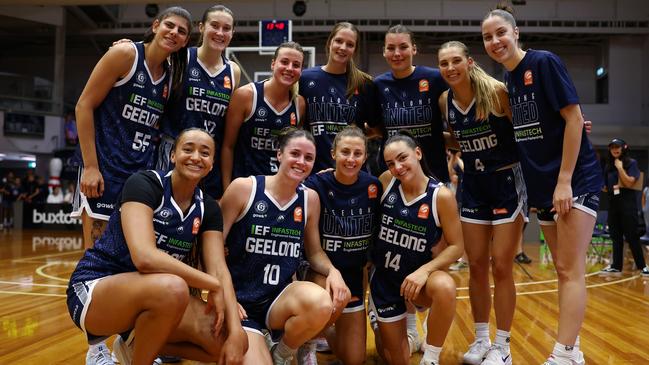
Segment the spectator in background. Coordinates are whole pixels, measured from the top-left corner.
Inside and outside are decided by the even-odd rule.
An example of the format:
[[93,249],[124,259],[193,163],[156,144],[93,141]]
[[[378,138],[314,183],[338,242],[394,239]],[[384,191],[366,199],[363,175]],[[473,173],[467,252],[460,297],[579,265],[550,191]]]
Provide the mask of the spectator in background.
[[74,196],[75,188],[75,184],[73,183],[69,183],[67,186],[67,188],[63,198],[64,203],[72,204]]
[[66,146],[76,146],[78,143],[78,136],[75,117],[73,112],[68,112],[65,117],[64,126]]
[[619,138],[614,138],[609,144],[609,151],[605,169],[605,190],[608,194],[609,202],[608,222],[610,235],[613,242],[613,255],[611,264],[600,272],[603,275],[620,275],[623,269],[624,239],[628,241],[632,253],[637,267],[643,276],[649,276],[649,267],[646,266],[642,249],[639,242],[639,235],[637,229],[637,214],[638,210],[636,194],[632,187],[640,176],[637,161],[628,156],[628,146],[625,141]]
[[55,186],[53,189],[52,193],[47,196],[47,198],[46,202],[49,204],[62,204],[64,201],[64,196],[63,194],[60,186]]

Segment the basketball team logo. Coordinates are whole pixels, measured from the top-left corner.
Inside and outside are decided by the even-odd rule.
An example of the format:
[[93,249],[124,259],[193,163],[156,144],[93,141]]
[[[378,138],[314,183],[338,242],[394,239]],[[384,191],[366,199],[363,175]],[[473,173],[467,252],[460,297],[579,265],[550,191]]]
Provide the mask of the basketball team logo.
[[334,198],[334,192],[331,190],[329,190],[328,193],[329,198],[332,199]]
[[455,120],[455,114],[453,110],[450,110],[449,113],[449,118],[453,123]]
[[419,92],[425,92],[429,91],[429,84],[428,80],[424,79],[421,79],[419,82]]
[[427,219],[428,218],[430,213],[430,209],[429,205],[424,203],[419,207],[418,214],[418,218],[425,219]]
[[259,201],[254,204],[254,209],[256,213],[262,214],[266,212],[268,208],[268,206],[266,202],[264,201]]
[[184,228],[181,224],[181,226],[178,226],[176,230],[178,234],[183,234],[184,232]]
[[192,228],[192,234],[194,235],[198,234],[200,228],[201,222],[201,221],[199,217],[195,217],[193,221]]
[[292,126],[296,126],[297,124],[297,118],[295,112],[291,112],[290,115],[290,125]]
[[200,74],[200,72],[196,67],[192,67],[190,71],[190,75],[195,78],[199,78]]
[[387,198],[387,202],[390,204],[394,204],[396,202],[397,198],[397,197],[396,193],[390,193]]
[[158,214],[161,220],[166,221],[167,221],[172,217],[173,213],[171,209],[166,207],[162,209]]
[[308,88],[314,88],[316,85],[315,81],[309,81],[307,85]]
[[532,85],[533,83],[533,78],[531,69],[524,72],[524,85],[527,86]]
[[264,107],[260,107],[257,111],[257,113],[258,117],[263,118],[265,118],[267,116],[268,112]]
[[295,208],[294,211],[293,217],[295,222],[302,222],[303,212],[302,207],[299,206]]
[[370,184],[368,187],[368,196],[370,199],[377,198],[378,193],[378,189],[376,185],[377,184]]
[[349,201],[349,205],[352,206],[356,206],[358,202],[358,199],[356,198],[351,198]]
[[329,89],[329,93],[332,95],[335,95],[336,93],[336,91],[334,87],[330,87]]
[[227,89],[232,89],[231,80],[229,76],[225,76],[224,78],[223,87]]
[[401,216],[406,217],[407,217],[409,212],[408,209],[409,208],[402,208],[400,211]]
[[143,71],[139,71],[136,76],[136,81],[141,84],[143,84],[145,83],[147,79],[146,76]]

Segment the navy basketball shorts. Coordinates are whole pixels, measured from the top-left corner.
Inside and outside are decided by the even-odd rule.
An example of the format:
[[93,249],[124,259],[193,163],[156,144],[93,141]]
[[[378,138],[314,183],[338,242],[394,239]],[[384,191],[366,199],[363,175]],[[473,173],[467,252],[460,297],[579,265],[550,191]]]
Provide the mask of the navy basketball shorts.
[[[573,198],[573,204],[572,208],[580,210],[596,218],[599,207],[600,199],[600,192],[591,192]],[[540,225],[556,225],[557,214],[552,210],[554,206],[548,206],[550,207],[537,208],[537,218]]]
[[246,312],[247,317],[240,322],[245,331],[256,333],[263,336],[262,330],[267,330],[273,334],[273,331],[270,327],[269,322],[269,315],[274,305],[284,292],[292,283],[282,289],[275,295],[271,295],[255,303],[240,303]]
[[460,221],[469,223],[487,225],[496,225],[514,222],[520,213],[527,222],[527,209],[526,205],[527,195],[520,164],[516,163],[513,167],[484,174],[465,174],[462,183]]
[[340,269],[340,271],[344,281],[351,293],[351,300],[343,310],[343,313],[351,313],[365,310],[365,292],[363,282],[364,267]]
[[88,198],[81,192],[80,187],[81,176],[83,172],[83,167],[79,167],[78,177],[73,204],[73,208],[71,213],[71,217],[80,218],[84,209],[90,218],[108,221],[118,201],[120,194],[126,180],[110,178],[103,174],[104,184],[104,193],[98,198]]
[[87,311],[91,303],[93,291],[95,286],[102,278],[92,280],[74,283],[69,286],[67,290],[67,304],[69,313],[74,323],[85,333],[90,344],[95,344],[103,341],[110,336],[97,336],[88,332],[85,327],[85,322]]
[[[374,270],[370,279],[370,306],[375,312],[378,321],[387,323],[394,322],[404,319],[407,315],[407,309],[405,299],[400,294],[400,287],[402,280],[394,281],[394,273],[392,273]],[[416,306],[417,311],[422,311],[426,309]]]

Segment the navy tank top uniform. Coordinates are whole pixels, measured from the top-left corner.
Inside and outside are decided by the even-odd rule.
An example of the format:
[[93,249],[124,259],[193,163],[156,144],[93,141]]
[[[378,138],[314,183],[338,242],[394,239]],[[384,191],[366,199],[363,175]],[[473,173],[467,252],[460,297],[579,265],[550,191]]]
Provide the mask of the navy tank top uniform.
[[426,263],[432,260],[432,248],[438,243],[442,236],[442,232],[436,206],[437,194],[441,185],[436,179],[430,178],[425,192],[410,201],[406,200],[399,181],[394,177],[381,197],[382,209],[379,231],[371,256],[375,267],[375,271],[371,279],[370,286],[373,299],[379,317],[389,317],[405,315],[405,306],[404,299],[400,295],[400,287],[404,278]]
[[170,84],[171,77],[166,64],[163,76],[154,81],[145,62],[144,44],[140,42],[133,44],[136,50],[136,57],[133,66],[126,77],[116,83],[100,105],[94,112],[96,152],[100,171],[105,179],[118,181],[123,183],[130,175],[140,170],[154,167],[155,144],[159,137],[159,130],[160,120],[169,96]]
[[[565,121],[560,114],[560,110],[569,105],[579,103],[577,93],[565,66],[557,56],[547,51],[528,50],[523,58],[513,71],[505,73],[505,79],[508,90],[513,117],[514,133],[525,178],[530,206],[542,209],[552,207],[552,198],[557,182],[561,164],[564,137]],[[593,148],[584,131],[581,137],[580,148],[571,181],[574,198],[592,194],[584,204],[596,208],[599,202],[598,194],[603,184],[602,172]]]
[[271,196],[265,192],[266,176],[252,176],[253,187],[245,210],[233,225],[226,239],[226,243],[229,253],[226,259],[232,278],[238,302],[246,308],[266,305],[276,297],[291,282],[303,254],[303,243],[307,214],[307,197],[305,188],[301,185],[297,188],[293,199],[282,206]]
[[[232,92],[236,88],[233,67],[224,57],[222,66],[212,74],[208,69],[198,58],[198,48],[192,46],[188,51],[188,59],[180,95],[173,98],[176,102],[169,105],[167,113],[163,116],[160,129],[162,134],[166,136],[171,140],[175,140],[181,131],[190,128],[196,128],[205,129],[215,140],[215,156],[220,156],[224,133],[226,112],[230,102]],[[205,192],[215,198],[219,198],[222,194],[222,182],[220,170],[220,158],[216,158],[214,167],[204,179],[202,187]],[[166,154],[171,151],[161,151]]]
[[306,129],[312,133],[316,142],[316,159],[313,170],[315,172],[336,166],[330,153],[336,134],[348,125],[355,124],[362,128],[364,122],[374,123],[376,118],[370,115],[374,108],[373,104],[374,100],[373,88],[370,81],[362,90],[356,90],[350,98],[347,97],[347,85],[348,79],[346,74],[334,74],[324,71],[322,65],[304,70],[300,78],[299,90],[306,102],[306,115],[304,123]]
[[283,128],[290,126],[296,126],[300,124],[297,104],[294,99],[281,111],[276,111],[264,96],[264,81],[253,83],[253,108],[242,124],[239,133],[235,149],[235,157],[233,171],[233,178],[255,175],[270,175],[277,172],[279,164],[277,160],[278,141],[277,137]]
[[402,129],[410,131],[417,141],[426,159],[430,169],[440,181],[449,182],[449,176],[446,161],[445,144],[443,134],[443,128],[438,101],[440,96],[448,87],[443,80],[439,70],[423,66],[416,66],[414,72],[410,75],[401,79],[394,78],[392,73],[388,72],[378,76],[374,79],[378,97],[381,106],[383,123],[388,137],[395,134]]

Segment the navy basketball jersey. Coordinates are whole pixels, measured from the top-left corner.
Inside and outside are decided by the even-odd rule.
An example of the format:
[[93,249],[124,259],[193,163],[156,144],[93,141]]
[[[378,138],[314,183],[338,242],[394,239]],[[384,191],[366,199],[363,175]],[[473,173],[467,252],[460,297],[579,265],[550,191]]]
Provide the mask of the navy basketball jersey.
[[[164,174],[160,171],[153,171],[162,189],[162,198],[159,205],[153,212],[153,224],[157,248],[162,251],[179,260],[184,260],[192,248],[201,226],[205,209],[202,192],[199,188],[195,189],[192,203],[186,213],[182,212],[172,197],[171,172]],[[70,280],[71,283],[90,280],[120,273],[137,271],[132,259],[122,230],[121,209],[115,209],[111,216],[104,234],[96,241],[94,247],[87,250],[77,266]],[[148,173],[143,171],[139,173]]]
[[279,164],[277,160],[278,141],[277,137],[283,128],[290,126],[296,126],[300,123],[296,100],[292,100],[282,111],[276,111],[264,97],[264,81],[252,83],[253,89],[253,108],[242,124],[239,133],[235,149],[235,156],[233,170],[233,178],[255,175],[270,175],[277,172]]
[[[558,178],[562,157],[565,121],[560,114],[560,109],[572,104],[578,104],[579,100],[574,86],[565,66],[557,56],[547,51],[528,50],[525,56],[512,72],[505,72],[505,79],[508,90],[513,117],[514,134],[520,154],[521,165],[525,178],[530,206],[541,208],[552,206],[552,197]],[[603,184],[601,168],[596,158],[594,150],[584,131],[582,133],[579,153],[572,177],[573,196],[579,196],[591,192],[599,192]]]
[[292,281],[292,277],[297,270],[303,251],[303,240],[307,214],[307,197],[306,190],[302,185],[297,188],[294,198],[284,206],[280,206],[276,200],[265,192],[265,176],[250,176],[253,182],[251,194],[245,209],[232,226],[226,240],[229,254],[226,258],[232,278],[238,303],[256,304],[276,295]]
[[321,204],[321,211],[319,225],[322,247],[336,268],[341,270],[348,269],[358,269],[364,266],[367,260],[367,251],[371,244],[373,235],[377,227],[380,209],[381,184],[377,178],[363,171],[359,173],[358,179],[352,185],[345,185],[337,181],[334,175],[334,171],[327,172],[311,175],[304,184],[318,192]]
[[203,180],[203,189],[217,199],[222,195],[222,183],[220,163],[220,154],[224,133],[226,112],[230,102],[232,92],[236,88],[233,68],[228,60],[223,58],[223,66],[212,74],[198,58],[198,50],[195,46],[188,49],[188,60],[179,97],[171,98],[176,102],[169,105],[168,110],[163,116],[160,131],[172,139],[176,139],[180,132],[188,128],[196,128],[205,129],[215,140],[215,166]]
[[122,182],[138,170],[147,169],[153,166],[155,149],[154,142],[158,137],[158,130],[161,116],[165,108],[168,98],[171,77],[165,64],[165,72],[159,80],[153,80],[145,62],[144,44],[140,42],[133,44],[136,50],[136,56],[132,67],[127,76],[115,83],[113,87],[94,113],[96,152],[100,170],[105,179],[116,179]]
[[374,108],[372,102],[374,98],[373,89],[370,82],[360,90],[356,90],[350,98],[347,97],[347,85],[348,79],[346,74],[334,74],[324,71],[322,65],[304,70],[300,78],[299,90],[306,102],[306,115],[304,123],[306,129],[312,133],[316,142],[316,159],[313,170],[315,172],[336,166],[330,153],[336,134],[349,124],[356,124],[362,128],[364,121],[372,122],[370,114]]
[[[372,257],[377,273],[381,272],[380,278],[389,278],[390,283],[385,283],[385,287],[399,288],[405,277],[426,263],[432,260],[432,249],[442,237],[442,233],[436,205],[439,182],[432,178],[429,179],[426,192],[409,202],[405,201],[400,182],[394,177],[381,198],[382,209],[380,227],[373,251]],[[397,290],[395,299],[399,299],[399,294]]]
[[449,181],[442,121],[438,101],[441,94],[448,88],[443,79],[438,69],[421,66],[417,66],[412,74],[405,78],[397,79],[389,72],[378,76],[373,80],[376,86],[378,98],[381,105],[383,122],[388,136],[394,135],[400,130],[404,129],[409,131],[416,139],[427,161],[429,167],[438,179],[444,182]]
[[492,111],[489,115],[487,120],[476,120],[476,101],[475,97],[465,111],[458,106],[453,98],[453,92],[449,88],[447,100],[447,120],[461,149],[465,172],[470,174],[489,173],[518,161],[517,151],[514,140],[512,124],[505,114],[498,115]]

